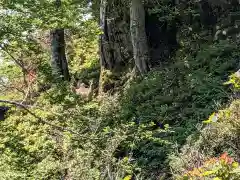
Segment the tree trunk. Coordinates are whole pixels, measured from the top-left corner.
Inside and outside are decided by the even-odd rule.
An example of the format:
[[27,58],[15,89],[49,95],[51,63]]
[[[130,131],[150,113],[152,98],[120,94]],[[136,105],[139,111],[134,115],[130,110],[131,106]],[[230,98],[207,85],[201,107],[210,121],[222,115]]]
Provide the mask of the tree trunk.
[[140,73],[142,74],[146,73],[149,69],[148,65],[149,61],[149,56],[147,38],[145,28],[145,12],[144,7],[141,0],[132,0],[130,8],[130,27],[131,35],[133,50],[133,54],[135,62],[135,64]]
[[100,60],[101,66],[101,73],[99,83],[100,84],[99,89],[99,93],[106,91],[103,89],[109,89],[104,86],[104,75],[106,71],[110,70],[110,71],[120,75],[122,71],[126,71],[128,67],[130,67],[133,63],[131,62],[132,58],[132,53],[131,38],[129,30],[129,10],[124,0],[100,0],[100,26],[102,33],[100,36],[99,41]]
[[56,29],[52,31],[51,30],[51,35],[52,59],[52,67],[54,75],[60,77],[58,76],[62,76],[64,80],[69,81],[70,79],[69,71],[68,69],[68,65],[65,52],[65,44],[64,33],[64,29]]
[[110,52],[109,41],[108,37],[107,26],[106,21],[107,23],[106,16],[107,0],[101,0],[100,9],[100,27],[102,31],[102,34],[100,36],[100,48],[99,46],[100,52],[100,62],[102,67],[110,68],[110,70],[113,66],[112,61],[112,54]]
[[[101,0],[100,9],[100,27],[102,31],[102,35],[100,37],[99,50],[100,48],[100,58],[101,66],[106,69],[113,70],[118,70],[125,66],[129,61],[132,57],[131,56],[131,47],[128,46],[131,44],[130,37],[128,19],[129,21],[128,12],[125,11],[126,8],[123,0]],[[123,11],[119,11],[122,7]]]
[[[51,40],[52,58],[51,64],[54,77],[56,77],[56,79],[61,78],[59,79],[64,79],[65,81],[69,81],[70,79],[69,71],[68,68],[68,64],[65,51],[65,42],[64,33],[64,29],[60,28],[58,29],[53,30],[50,32]],[[61,1],[60,0],[56,0],[56,6],[58,10],[61,5]]]

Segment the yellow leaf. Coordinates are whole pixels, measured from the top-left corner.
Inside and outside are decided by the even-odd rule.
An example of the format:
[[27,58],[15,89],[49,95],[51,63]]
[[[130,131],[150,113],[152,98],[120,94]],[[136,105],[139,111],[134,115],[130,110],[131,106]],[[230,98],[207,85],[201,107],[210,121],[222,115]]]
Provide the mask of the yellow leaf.
[[203,173],[203,176],[208,176],[215,173],[213,172],[215,171],[207,171]]
[[131,180],[132,176],[131,175],[129,175],[127,176],[122,180]]
[[232,165],[233,168],[237,168],[239,166],[238,162],[234,162]]
[[211,120],[205,120],[207,121],[203,121],[203,123],[207,123],[205,124],[211,123]]
[[210,115],[209,119],[208,119],[202,122],[205,123],[217,122],[218,118],[218,113],[217,115],[214,111],[214,113]]

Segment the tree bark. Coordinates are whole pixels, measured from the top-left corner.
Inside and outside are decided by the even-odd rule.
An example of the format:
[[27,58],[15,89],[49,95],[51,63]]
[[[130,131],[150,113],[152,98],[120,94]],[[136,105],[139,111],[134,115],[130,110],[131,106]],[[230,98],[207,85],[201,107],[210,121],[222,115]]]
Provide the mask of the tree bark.
[[149,69],[148,65],[149,61],[149,55],[147,39],[145,28],[145,12],[144,7],[141,0],[132,0],[130,8],[130,27],[131,35],[133,50],[133,54],[135,62],[135,64],[137,68],[141,74],[147,73]]
[[100,60],[101,66],[107,68],[111,69],[113,66],[112,62],[112,58],[113,58],[111,53],[110,52],[110,48],[108,36],[106,15],[107,1],[108,0],[101,0],[100,9],[100,28],[102,32],[102,34],[100,36],[100,43],[99,41],[100,47],[99,46],[100,52]]
[[104,87],[104,79],[103,77],[106,71],[110,71],[120,75],[120,73],[128,68],[133,64],[132,59],[132,53],[131,38],[129,30],[129,10],[125,1],[123,0],[100,0],[100,21],[99,23],[102,33],[99,38],[99,46],[101,69],[101,73],[99,83],[100,84],[99,89],[99,94],[109,88]]
[[[102,31],[100,38],[99,46],[100,52],[100,58],[101,66],[105,69],[114,70],[118,70],[125,66],[129,61],[132,57],[131,56],[132,47],[128,45],[131,44],[129,29],[129,25],[128,20],[129,20],[128,11],[126,4],[123,0],[101,0],[100,9],[100,27]],[[122,9],[122,11],[118,10]]]
[[[50,32],[51,40],[52,59],[51,63],[52,67],[53,74],[56,79],[61,78],[59,79],[64,79],[65,81],[69,81],[70,79],[69,71],[68,68],[68,64],[65,51],[65,44],[64,29],[62,28],[58,28],[60,29],[55,29]],[[60,0],[56,0],[56,6],[58,10],[61,5],[61,1]]]

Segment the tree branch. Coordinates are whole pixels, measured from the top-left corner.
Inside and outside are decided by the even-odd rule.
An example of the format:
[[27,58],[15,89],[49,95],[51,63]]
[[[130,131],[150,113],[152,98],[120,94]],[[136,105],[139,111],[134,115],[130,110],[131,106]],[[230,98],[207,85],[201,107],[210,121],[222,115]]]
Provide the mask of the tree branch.
[[24,62],[16,58],[10,53],[9,52],[6,48],[7,47],[5,47],[1,45],[0,46],[1,50],[5,52],[6,54],[10,56],[17,66],[18,65],[22,70],[23,76],[25,85],[27,85],[26,77],[26,73],[28,73],[27,67],[26,69],[23,63]]
[[0,79],[0,85],[7,89],[15,89],[24,95],[25,95],[25,92],[22,90],[18,88],[13,86],[9,86],[5,85],[5,84],[1,78]]
[[72,130],[68,128],[56,125],[51,123],[47,121],[42,119],[42,118],[38,116],[27,108],[31,107],[32,106],[22,104],[14,101],[4,100],[0,100],[0,103],[5,103],[15,105],[15,106],[23,108],[25,110],[31,115],[35,118],[41,123],[46,124],[53,127],[54,128],[62,131],[69,132],[73,134],[75,134],[79,135],[79,133]]
[[23,71],[27,72],[27,70],[24,66],[22,62],[17,59],[10,53],[9,53],[7,49],[1,45],[0,46],[1,50],[2,50],[9,55],[12,59]]

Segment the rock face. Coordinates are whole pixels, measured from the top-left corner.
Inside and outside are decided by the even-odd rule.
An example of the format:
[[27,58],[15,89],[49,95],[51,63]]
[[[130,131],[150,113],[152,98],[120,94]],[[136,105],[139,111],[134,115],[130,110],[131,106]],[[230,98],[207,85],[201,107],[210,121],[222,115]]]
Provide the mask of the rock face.
[[1,121],[5,119],[5,115],[9,109],[9,107],[1,106],[0,107],[0,119]]

